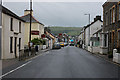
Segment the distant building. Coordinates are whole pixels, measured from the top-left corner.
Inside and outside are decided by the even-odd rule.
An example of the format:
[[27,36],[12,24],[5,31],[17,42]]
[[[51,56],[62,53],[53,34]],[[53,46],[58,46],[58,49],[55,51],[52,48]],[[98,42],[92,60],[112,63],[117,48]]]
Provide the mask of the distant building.
[[[43,24],[36,20],[33,16],[33,12],[32,10],[32,14],[31,17],[32,15],[32,20],[31,33],[31,39],[37,38],[41,38],[41,35],[44,34],[44,24]],[[24,34],[25,40],[24,45],[28,45],[29,41],[30,25],[30,10],[25,10],[24,12],[24,16],[20,17],[27,22],[25,22],[25,28],[24,26],[25,32],[25,36]]]
[[103,6],[103,22],[104,20],[103,29],[103,44],[102,44],[104,49],[105,48],[108,50],[105,52],[110,52],[114,51],[112,50],[116,48],[119,50],[120,50],[120,2],[108,2],[108,1],[104,3]]
[[49,42],[49,46],[52,50],[53,45],[56,41],[56,39],[55,35],[54,35],[50,32],[46,30],[45,29],[45,33],[46,39],[47,37],[49,41],[48,44]]
[[15,58],[19,57],[20,51],[24,49],[24,22],[26,22],[14,13],[8,9],[4,7],[2,7],[2,27],[3,25],[2,30],[2,57],[1,55],[2,59],[8,59]]
[[83,48],[84,48],[83,45],[84,47],[83,43],[84,45],[84,28],[82,28],[82,30],[79,35],[78,38],[78,39],[80,42],[80,47]]

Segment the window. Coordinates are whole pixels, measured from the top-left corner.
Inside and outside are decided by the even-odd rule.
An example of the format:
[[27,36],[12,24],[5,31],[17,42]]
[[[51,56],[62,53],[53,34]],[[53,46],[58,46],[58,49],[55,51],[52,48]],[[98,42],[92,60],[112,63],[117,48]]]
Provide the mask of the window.
[[19,33],[21,33],[21,22],[19,22]]
[[110,11],[110,24],[112,24],[112,8]]
[[108,25],[108,13],[106,13],[106,25]]
[[111,31],[109,36],[110,38],[109,39],[111,44],[112,40],[112,34]]
[[10,30],[13,31],[13,18],[11,18],[10,21]]
[[118,10],[119,17],[119,21],[120,19],[120,3],[119,6],[119,12]]
[[113,24],[115,21],[115,7],[113,7]]
[[13,37],[10,37],[10,53],[13,53]]

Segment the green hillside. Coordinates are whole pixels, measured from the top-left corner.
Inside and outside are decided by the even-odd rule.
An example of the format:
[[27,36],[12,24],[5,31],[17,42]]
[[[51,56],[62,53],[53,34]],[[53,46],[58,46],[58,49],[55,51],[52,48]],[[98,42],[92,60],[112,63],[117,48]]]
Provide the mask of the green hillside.
[[71,36],[74,36],[79,35],[82,28],[80,27],[49,27],[49,28],[53,34],[58,35],[56,34],[62,33],[66,33]]

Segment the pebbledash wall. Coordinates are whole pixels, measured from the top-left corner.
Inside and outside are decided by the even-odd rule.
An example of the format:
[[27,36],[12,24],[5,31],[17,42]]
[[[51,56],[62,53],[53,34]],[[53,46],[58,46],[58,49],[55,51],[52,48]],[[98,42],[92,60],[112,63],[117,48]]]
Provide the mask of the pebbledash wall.
[[[3,26],[2,31],[2,59],[9,59],[19,57],[19,51],[23,49],[24,49],[24,21],[21,19],[19,17],[9,10],[5,8],[4,9],[3,7],[4,11],[2,14],[2,28]],[[12,32],[10,29],[11,21],[11,17],[13,19],[13,24],[12,22],[13,26],[12,25],[13,29]],[[19,25],[19,24],[21,21],[21,32],[19,32],[19,28],[20,30]],[[11,16],[10,15],[10,14],[14,14]],[[16,44],[15,41],[15,37],[16,39]],[[16,52],[16,57],[15,54],[15,50]],[[9,38],[13,37],[12,38],[12,39]],[[12,48],[11,47],[12,44]],[[12,50],[12,53],[11,51]]]

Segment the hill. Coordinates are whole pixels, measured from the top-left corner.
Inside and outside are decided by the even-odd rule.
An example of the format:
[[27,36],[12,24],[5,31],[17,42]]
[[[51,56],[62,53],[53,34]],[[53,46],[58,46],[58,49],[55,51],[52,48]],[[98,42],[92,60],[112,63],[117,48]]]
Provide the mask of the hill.
[[66,33],[71,36],[74,36],[79,35],[82,28],[80,27],[60,27],[54,26],[56,27],[49,27],[49,29],[50,29],[52,33],[56,35],[60,33]]

